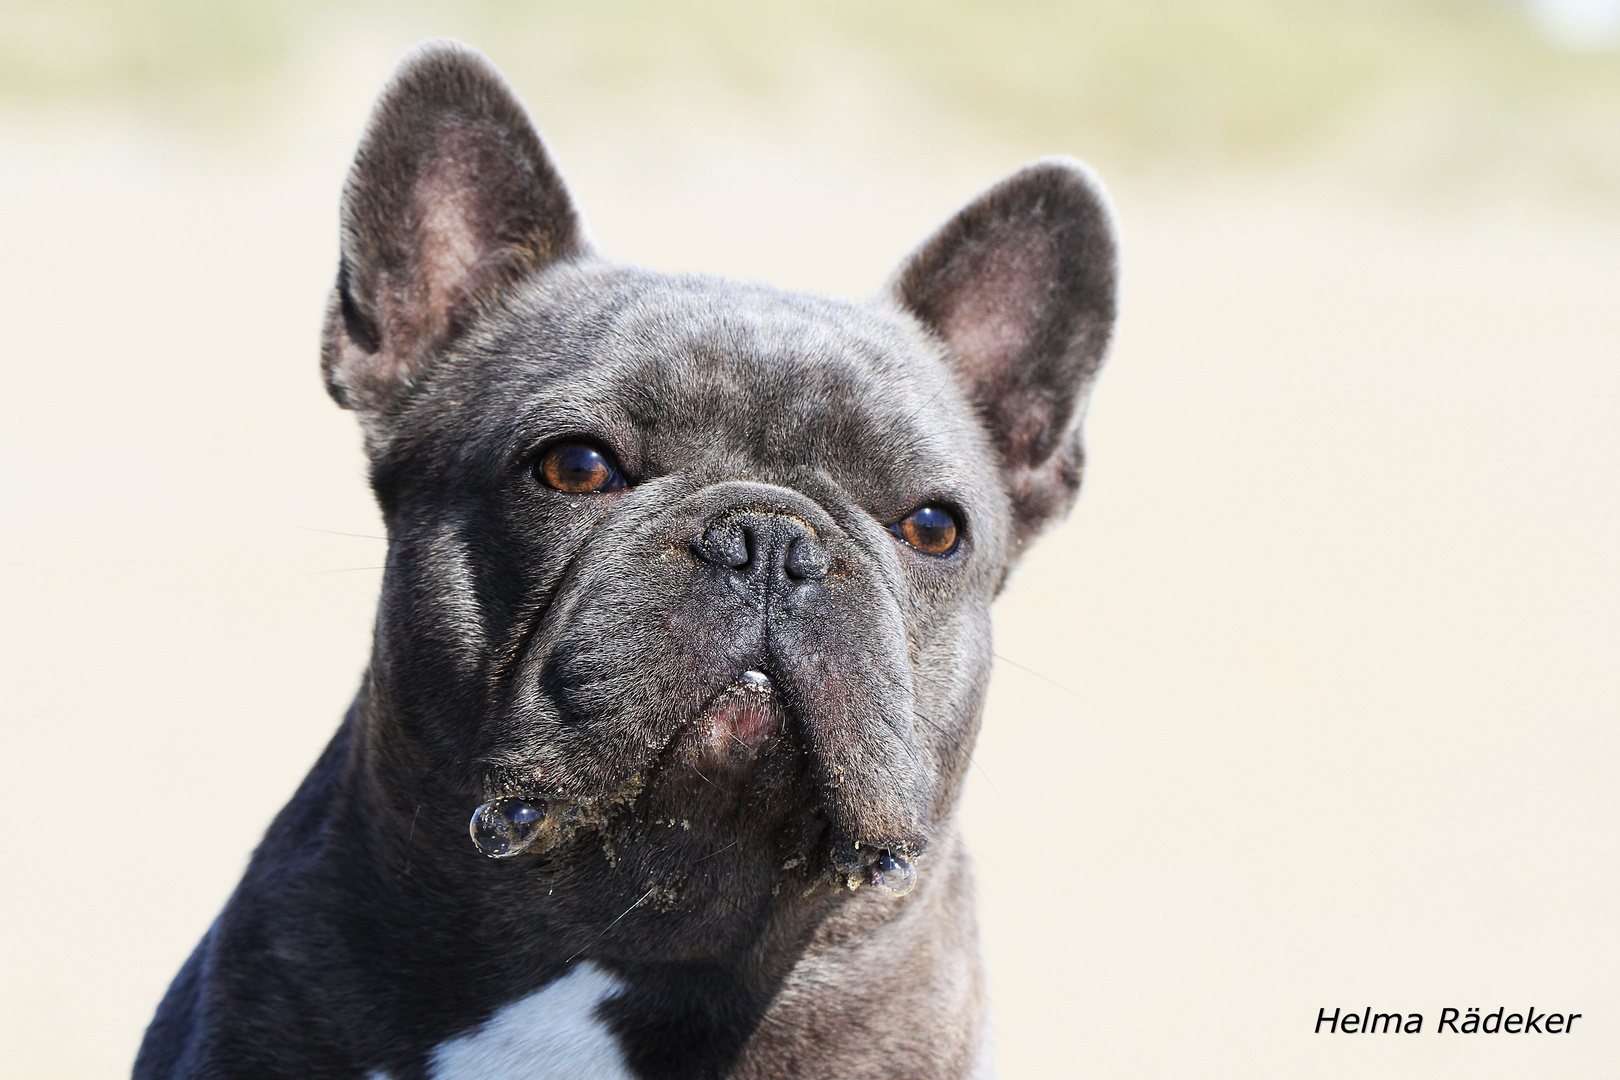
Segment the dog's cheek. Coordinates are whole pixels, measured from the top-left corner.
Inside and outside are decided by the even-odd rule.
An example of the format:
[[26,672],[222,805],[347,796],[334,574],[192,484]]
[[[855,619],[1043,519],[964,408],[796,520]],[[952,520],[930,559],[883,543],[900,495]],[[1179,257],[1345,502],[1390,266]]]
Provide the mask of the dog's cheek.
[[373,666],[377,684],[390,688],[390,705],[416,735],[432,760],[440,763],[463,762],[476,752],[476,731],[491,702],[489,631],[482,580],[488,564],[485,554],[469,541],[463,517],[450,515],[407,536],[391,523],[392,545],[382,587]]
[[424,635],[432,640],[452,667],[464,678],[476,679],[487,659],[488,647],[485,619],[474,569],[475,565],[461,522],[452,520],[436,525],[418,548],[420,587],[416,606]]
[[981,724],[985,690],[991,673],[994,658],[988,605],[974,603],[951,608],[935,620],[930,636],[918,647],[915,659],[917,689],[918,735],[934,763],[931,820],[939,821],[953,812],[972,761],[971,757]]

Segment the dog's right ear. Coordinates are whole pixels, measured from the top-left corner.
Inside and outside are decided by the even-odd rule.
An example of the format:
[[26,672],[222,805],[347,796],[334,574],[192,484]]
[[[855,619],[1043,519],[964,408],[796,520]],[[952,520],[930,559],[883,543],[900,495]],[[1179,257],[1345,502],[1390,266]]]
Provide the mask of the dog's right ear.
[[1116,316],[1117,246],[1110,202],[1095,175],[1077,161],[1056,157],[1035,162],[992,187],[945,224],[903,264],[891,287],[893,297],[940,339],[950,366],[977,409],[999,457],[1011,502],[1014,548],[1021,549],[1040,528],[1068,510],[1078,492],[1083,462],[1081,423],[1089,390],[1109,346]]
[[501,76],[480,53],[456,42],[441,39],[424,44],[404,59],[375,106],[344,189],[341,214],[341,254],[337,282],[327,309],[321,362],[329,391],[340,404],[378,417],[395,412],[432,360],[501,289],[549,264],[581,255],[586,249],[578,214],[525,112]]

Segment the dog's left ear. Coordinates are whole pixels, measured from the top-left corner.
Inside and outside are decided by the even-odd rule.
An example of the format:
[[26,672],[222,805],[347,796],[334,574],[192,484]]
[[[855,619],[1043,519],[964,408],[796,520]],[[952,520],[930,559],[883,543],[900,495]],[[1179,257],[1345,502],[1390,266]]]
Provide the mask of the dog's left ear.
[[576,210],[520,103],[494,67],[477,50],[441,39],[420,47],[403,60],[376,104],[343,192],[340,272],[328,307],[323,340],[323,369],[329,391],[341,405],[360,410],[367,427],[398,409],[435,357],[501,289],[551,263],[583,254],[587,250]]
[[1087,168],[1073,159],[1055,158],[1036,162],[991,188],[950,220],[904,263],[891,286],[894,298],[943,341],[951,367],[968,392],[997,448],[1012,502],[1015,546],[1021,547],[1045,524],[1068,510],[1078,490],[1083,459],[1080,427],[1087,395],[1109,346],[1116,313],[1117,249],[1111,208],[1101,185]]

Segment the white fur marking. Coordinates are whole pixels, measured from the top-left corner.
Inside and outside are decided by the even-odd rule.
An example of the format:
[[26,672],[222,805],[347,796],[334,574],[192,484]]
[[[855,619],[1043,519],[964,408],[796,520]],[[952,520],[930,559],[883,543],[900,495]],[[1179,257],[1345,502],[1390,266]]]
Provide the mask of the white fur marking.
[[598,1005],[622,991],[622,984],[588,960],[539,991],[499,1009],[482,1026],[434,1048],[428,1073],[435,1080],[632,1080],[616,1039],[596,1014]]

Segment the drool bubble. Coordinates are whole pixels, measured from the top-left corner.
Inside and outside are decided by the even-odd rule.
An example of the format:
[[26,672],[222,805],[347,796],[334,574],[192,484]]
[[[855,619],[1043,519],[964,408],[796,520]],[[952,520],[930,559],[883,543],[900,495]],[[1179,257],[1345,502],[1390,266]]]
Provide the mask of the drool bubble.
[[474,812],[469,823],[469,834],[479,850],[491,858],[503,858],[520,854],[537,838],[548,807],[544,801],[504,797],[481,804]]
[[916,870],[909,860],[885,851],[872,863],[869,872],[869,881],[877,890],[891,896],[898,897],[908,894],[914,887],[916,880]]

